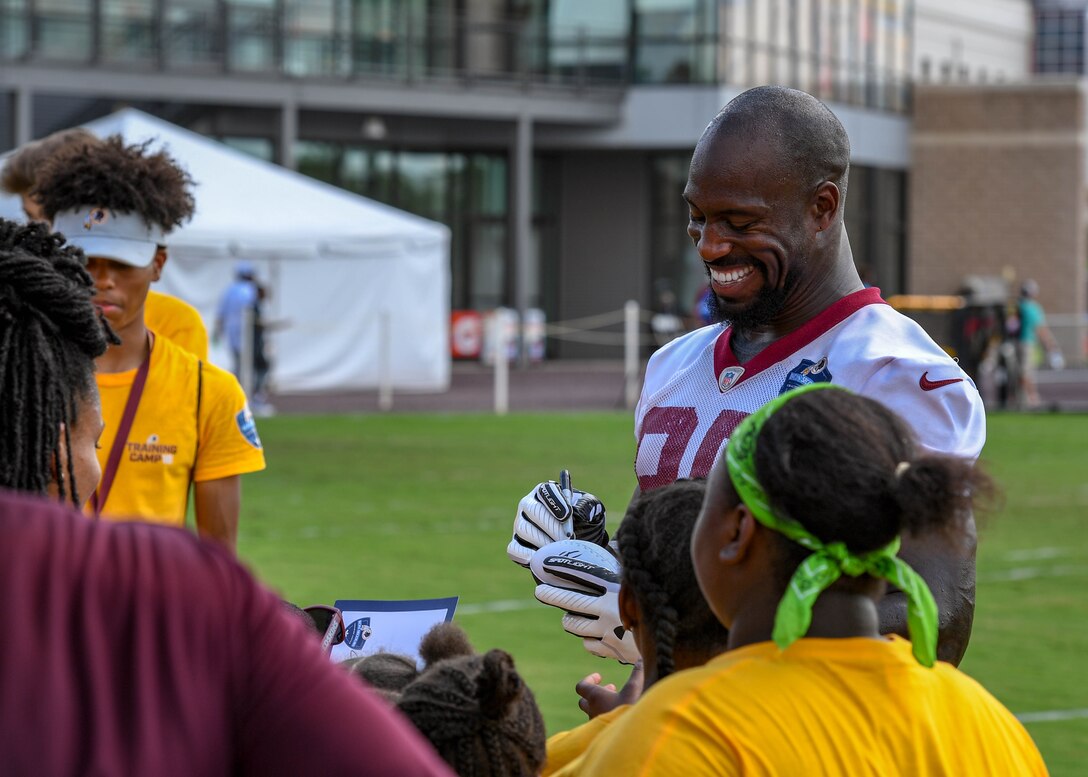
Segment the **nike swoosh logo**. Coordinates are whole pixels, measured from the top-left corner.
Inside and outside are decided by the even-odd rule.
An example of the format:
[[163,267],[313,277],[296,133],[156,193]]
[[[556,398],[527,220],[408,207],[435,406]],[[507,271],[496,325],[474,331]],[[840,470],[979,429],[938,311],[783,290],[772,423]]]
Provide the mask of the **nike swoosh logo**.
[[928,370],[919,378],[919,386],[924,391],[931,391],[938,388],[960,382],[962,382],[963,378],[956,378],[932,381],[927,378]]

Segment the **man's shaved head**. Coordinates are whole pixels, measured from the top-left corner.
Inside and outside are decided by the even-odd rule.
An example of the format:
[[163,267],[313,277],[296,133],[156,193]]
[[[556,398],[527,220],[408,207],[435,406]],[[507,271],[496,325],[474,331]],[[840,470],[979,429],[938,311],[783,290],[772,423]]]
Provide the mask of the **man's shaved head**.
[[805,195],[823,181],[832,181],[840,190],[839,219],[843,212],[849,173],[850,145],[845,129],[831,110],[819,100],[804,92],[780,86],[761,86],[744,92],[728,103],[714,118],[705,130],[701,143],[714,139],[743,138],[749,144],[756,140],[770,145],[782,176],[792,176]]

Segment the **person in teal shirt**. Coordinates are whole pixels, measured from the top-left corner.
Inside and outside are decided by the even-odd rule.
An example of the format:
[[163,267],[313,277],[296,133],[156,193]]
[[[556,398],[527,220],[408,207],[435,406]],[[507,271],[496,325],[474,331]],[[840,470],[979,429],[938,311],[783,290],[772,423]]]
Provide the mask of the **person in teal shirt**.
[[1020,325],[1018,337],[1018,352],[1020,367],[1021,405],[1028,408],[1038,407],[1041,403],[1037,388],[1035,370],[1037,344],[1045,347],[1051,367],[1060,367],[1063,361],[1061,353],[1052,334],[1047,326],[1044,310],[1037,300],[1039,289],[1038,284],[1029,278],[1022,283],[1018,311]]

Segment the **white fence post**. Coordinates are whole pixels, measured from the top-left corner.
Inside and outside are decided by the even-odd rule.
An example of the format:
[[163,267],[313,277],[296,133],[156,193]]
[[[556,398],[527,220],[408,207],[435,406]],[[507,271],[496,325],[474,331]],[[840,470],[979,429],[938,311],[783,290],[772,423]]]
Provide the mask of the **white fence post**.
[[254,381],[254,357],[255,343],[254,330],[255,310],[253,306],[247,305],[242,309],[241,338],[238,367],[239,371],[238,377],[239,381],[248,401],[253,399]]
[[391,327],[390,315],[388,310],[382,310],[379,315],[379,383],[378,404],[379,410],[386,412],[391,410],[393,406],[393,383],[391,362],[392,358]]
[[625,375],[625,396],[627,409],[633,409],[637,401],[639,393],[639,329],[640,307],[638,301],[630,300],[624,304],[624,353]]
[[492,331],[493,335],[492,340],[495,349],[494,358],[494,410],[496,415],[505,416],[509,409],[509,335],[506,311],[502,309],[497,309],[491,319]]

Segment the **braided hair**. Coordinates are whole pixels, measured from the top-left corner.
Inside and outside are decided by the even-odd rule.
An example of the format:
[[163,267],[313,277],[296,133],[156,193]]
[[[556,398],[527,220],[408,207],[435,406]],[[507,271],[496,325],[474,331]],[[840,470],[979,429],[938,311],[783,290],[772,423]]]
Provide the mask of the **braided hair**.
[[445,623],[441,629],[460,632],[462,639],[447,638],[442,645],[432,645],[429,651],[421,650],[428,663],[421,675],[404,688],[397,706],[431,743],[439,754],[462,777],[518,777],[538,774],[545,761],[545,726],[534,697],[516,670],[512,657],[502,650],[492,650],[483,655],[474,654],[459,628]]
[[679,480],[664,487],[642,494],[632,502],[617,533],[623,585],[631,590],[653,634],[657,657],[656,678],[661,679],[676,671],[674,656],[676,648],[712,653],[725,650],[728,633],[710,610],[698,586],[690,553],[691,538],[705,493],[705,480]]
[[[42,494],[55,479],[62,500],[69,498],[76,507],[82,504],[76,489],[69,434],[64,435],[65,457],[60,454],[62,423],[69,432],[77,421],[78,403],[96,395],[94,359],[104,353],[109,344],[120,342],[92,304],[93,281],[84,268],[84,255],[42,224],[24,225],[0,218],[0,396],[8,422],[0,436],[0,487]],[[61,476],[61,459],[67,461],[67,478]]]

